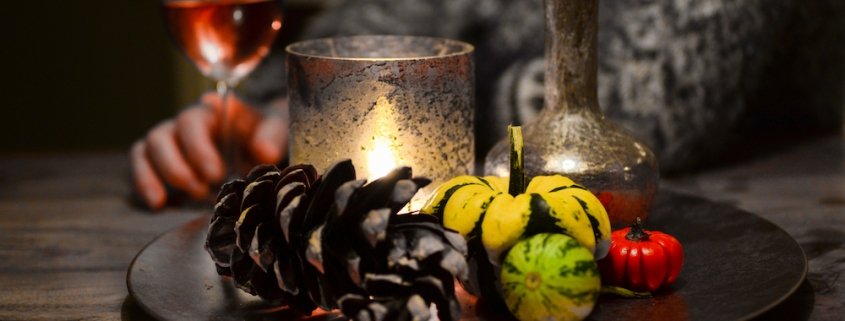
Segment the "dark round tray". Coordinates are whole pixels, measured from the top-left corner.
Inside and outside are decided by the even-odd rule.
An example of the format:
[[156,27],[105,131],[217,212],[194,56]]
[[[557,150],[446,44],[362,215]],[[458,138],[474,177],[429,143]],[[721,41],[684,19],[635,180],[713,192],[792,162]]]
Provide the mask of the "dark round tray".
[[[603,296],[588,319],[596,320],[736,320],[753,318],[772,308],[793,293],[803,281],[807,270],[806,257],[796,241],[776,225],[753,214],[726,205],[662,190],[658,195],[653,211],[647,222],[647,228],[661,230],[676,236],[684,246],[686,259],[677,283],[647,299],[627,299]],[[298,315],[284,308],[274,307],[236,289],[229,279],[218,276],[211,260],[203,248],[208,218],[204,217],[192,221],[157,238],[140,251],[130,266],[127,277],[127,285],[130,293],[144,310],[159,320],[235,320],[271,318],[285,320],[302,319]],[[470,320],[509,319],[500,312],[492,312],[470,298],[462,298],[464,302],[464,318]],[[333,318],[333,314],[322,314],[315,317],[322,319]]]

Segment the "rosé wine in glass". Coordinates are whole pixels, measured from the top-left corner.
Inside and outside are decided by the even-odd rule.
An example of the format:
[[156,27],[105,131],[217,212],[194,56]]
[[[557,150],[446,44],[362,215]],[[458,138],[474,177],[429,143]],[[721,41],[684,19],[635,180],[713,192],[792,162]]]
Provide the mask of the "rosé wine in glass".
[[251,72],[269,52],[272,44],[282,25],[282,9],[280,0],[163,0],[163,14],[166,25],[173,40],[204,76],[217,82],[217,90],[222,102],[219,111],[221,127],[218,138],[222,155],[231,177],[235,175],[240,165],[232,127],[232,111],[227,109],[228,95],[234,86]]
[[273,41],[282,24],[281,8],[276,0],[233,0],[213,1],[188,0],[165,2],[163,9],[166,22],[172,37],[177,44],[204,75],[213,79],[235,83],[251,72],[268,52]]

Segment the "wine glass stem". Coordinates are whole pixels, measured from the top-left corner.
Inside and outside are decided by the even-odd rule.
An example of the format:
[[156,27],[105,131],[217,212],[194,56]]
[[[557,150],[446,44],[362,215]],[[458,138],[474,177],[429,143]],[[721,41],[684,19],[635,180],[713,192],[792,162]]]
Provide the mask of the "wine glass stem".
[[218,81],[216,87],[221,102],[219,107],[220,133],[220,152],[227,170],[227,178],[233,178],[237,176],[239,168],[236,141],[234,124],[235,122],[233,109],[229,102],[229,97],[231,90],[231,86],[225,81]]

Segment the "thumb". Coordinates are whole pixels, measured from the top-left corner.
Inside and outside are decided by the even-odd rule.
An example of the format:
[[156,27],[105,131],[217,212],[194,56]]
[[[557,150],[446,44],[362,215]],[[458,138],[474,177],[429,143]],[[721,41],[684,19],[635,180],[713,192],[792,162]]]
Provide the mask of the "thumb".
[[261,163],[276,164],[284,158],[287,150],[288,126],[282,117],[270,115],[265,117],[257,126],[250,143],[250,150],[256,161]]

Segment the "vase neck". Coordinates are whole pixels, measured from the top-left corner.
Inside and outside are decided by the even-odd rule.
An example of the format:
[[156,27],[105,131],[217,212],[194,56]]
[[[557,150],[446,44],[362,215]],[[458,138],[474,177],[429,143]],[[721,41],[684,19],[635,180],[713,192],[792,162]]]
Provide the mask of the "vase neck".
[[549,112],[565,111],[578,112],[599,112],[597,96],[597,60],[598,0],[544,0],[545,6],[545,59],[546,63],[545,86],[545,104],[544,109]]

